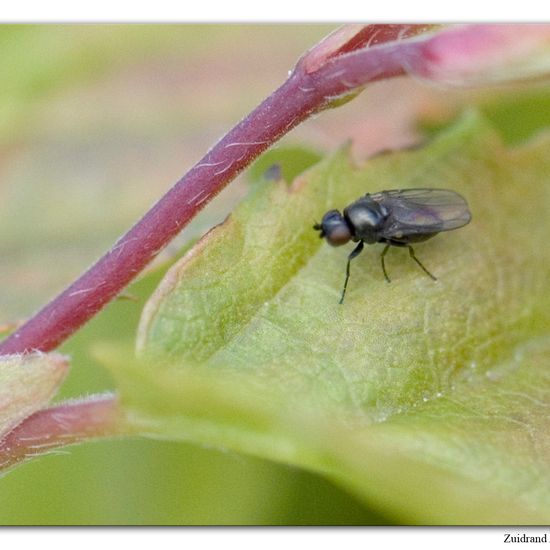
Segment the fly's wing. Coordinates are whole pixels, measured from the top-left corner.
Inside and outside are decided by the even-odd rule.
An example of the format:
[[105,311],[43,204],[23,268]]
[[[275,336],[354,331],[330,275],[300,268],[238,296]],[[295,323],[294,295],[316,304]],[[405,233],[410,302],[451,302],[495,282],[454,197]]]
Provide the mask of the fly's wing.
[[423,188],[409,189],[384,191],[369,196],[374,200],[386,208],[389,214],[383,230],[383,236],[387,238],[399,238],[411,235],[418,235],[435,233],[452,230],[466,225],[472,218],[466,200],[459,194],[451,190]]

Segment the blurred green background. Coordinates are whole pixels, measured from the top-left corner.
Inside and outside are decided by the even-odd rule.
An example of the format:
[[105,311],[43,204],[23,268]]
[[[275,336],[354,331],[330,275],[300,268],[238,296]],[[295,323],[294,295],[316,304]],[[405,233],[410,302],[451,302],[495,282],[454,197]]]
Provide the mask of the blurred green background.
[[[220,136],[282,82],[299,55],[333,28],[328,26],[150,25],[5,25],[0,27],[0,59],[4,83],[0,91],[0,324],[23,319],[59,291],[92,262],[197,160]],[[99,441],[57,451],[11,470],[0,481],[0,524],[380,524],[389,521],[372,513],[352,496],[326,480],[294,468],[218,450],[179,443],[137,440]],[[94,358],[89,344],[99,338],[132,339],[144,299],[158,277],[154,274],[131,290],[139,300],[117,301],[61,350],[72,356],[72,371],[57,400],[114,388],[111,379]],[[305,143],[317,150],[328,150],[354,133],[365,134],[349,107],[294,132],[285,143]],[[219,222],[246,191],[243,177],[219,196],[163,255],[162,260],[174,254],[181,244]],[[396,127],[385,132],[387,142],[412,139]],[[374,146],[365,138],[357,142],[367,151]],[[375,146],[385,147],[383,138]]]

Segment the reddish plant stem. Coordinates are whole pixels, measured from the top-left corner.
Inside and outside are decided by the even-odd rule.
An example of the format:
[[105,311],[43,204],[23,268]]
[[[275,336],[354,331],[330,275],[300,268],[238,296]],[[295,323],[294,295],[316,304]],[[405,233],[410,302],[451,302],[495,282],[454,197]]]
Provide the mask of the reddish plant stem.
[[[0,344],[0,354],[13,354],[37,350],[50,351],[64,341],[92,317],[124,288],[196,214],[228,183],[267,148],[314,112],[326,107],[332,100],[369,82],[402,74],[407,61],[417,57],[422,41],[404,41],[369,49],[364,48],[354,51],[341,47],[335,54],[318,57],[310,64],[312,50],[302,58],[286,82],[227,134],[133,227],[96,263],[64,291]],[[357,44],[364,45],[364,38]]]
[[69,402],[36,412],[24,420],[4,437],[0,442],[0,470],[4,470],[24,460],[46,453],[55,448],[92,438],[121,435],[121,428],[125,424],[120,421],[121,415],[117,399],[112,395],[90,396],[84,400]]

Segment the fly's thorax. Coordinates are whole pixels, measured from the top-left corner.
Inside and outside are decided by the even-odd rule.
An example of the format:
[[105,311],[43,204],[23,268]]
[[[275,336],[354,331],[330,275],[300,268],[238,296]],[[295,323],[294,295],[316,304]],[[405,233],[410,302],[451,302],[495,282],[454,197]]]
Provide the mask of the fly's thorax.
[[378,241],[380,232],[388,215],[386,208],[372,199],[368,195],[359,199],[344,209],[344,218],[352,229],[354,240],[361,240],[369,244],[374,243]]

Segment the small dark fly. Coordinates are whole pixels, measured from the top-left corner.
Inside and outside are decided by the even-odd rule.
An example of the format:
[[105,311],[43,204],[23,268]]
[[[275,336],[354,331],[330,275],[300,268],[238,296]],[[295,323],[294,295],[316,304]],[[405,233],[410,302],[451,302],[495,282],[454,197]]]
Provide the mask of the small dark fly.
[[457,229],[469,223],[471,216],[466,199],[452,190],[424,188],[411,188],[413,189],[389,190],[363,196],[345,208],[342,215],[338,210],[330,210],[324,215],[320,224],[315,224],[314,229],[320,231],[320,237],[325,238],[331,246],[342,246],[351,240],[358,243],[354,250],[348,256],[345,280],[340,303],[343,303],[350,274],[350,261],[361,253],[365,244],[382,243],[386,244],[381,254],[382,271],[387,282],[391,282],[385,267],[385,256],[390,246],[407,247],[410,256],[426,274],[435,281],[436,277],[429,272],[416,256],[411,243],[425,241],[440,232]]

